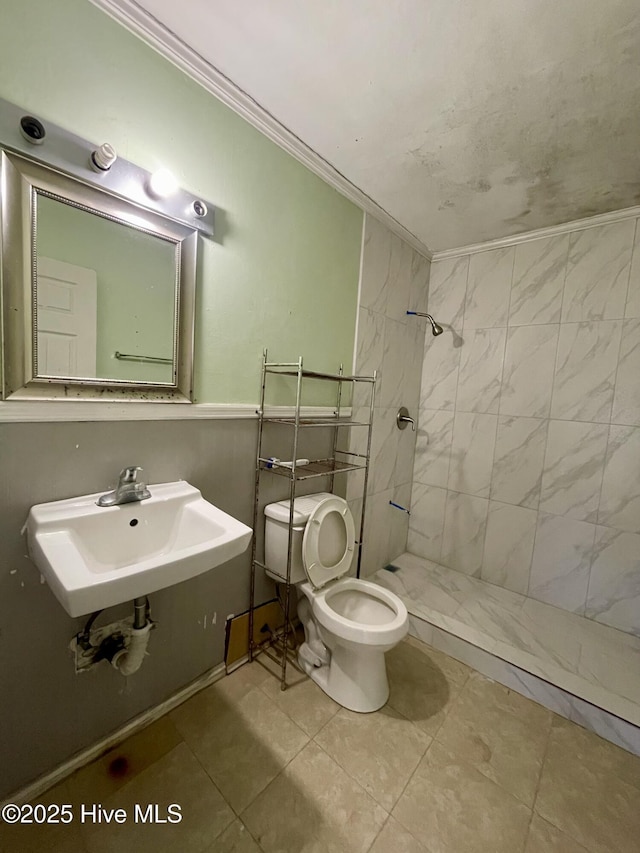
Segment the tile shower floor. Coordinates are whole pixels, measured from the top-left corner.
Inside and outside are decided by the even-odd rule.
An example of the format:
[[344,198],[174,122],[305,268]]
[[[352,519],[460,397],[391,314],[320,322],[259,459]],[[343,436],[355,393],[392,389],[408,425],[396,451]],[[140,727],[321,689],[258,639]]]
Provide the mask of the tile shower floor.
[[381,570],[372,579],[401,597],[410,613],[427,622],[547,681],[561,686],[575,695],[640,727],[640,638],[445,567],[409,553],[394,559],[395,573]]
[[637,853],[640,848],[640,759],[410,637],[387,655],[391,689],[389,704],[375,714],[359,715],[340,708],[313,683],[290,668],[292,687],[282,694],[277,680],[258,662],[241,667],[48,792],[38,801],[74,804],[100,803],[106,809],[123,808],[132,816],[134,804],[181,804],[183,819],[178,825],[90,824],[48,828],[0,826],[1,853],[85,853],[175,851],[182,853],[312,853],[476,853]]

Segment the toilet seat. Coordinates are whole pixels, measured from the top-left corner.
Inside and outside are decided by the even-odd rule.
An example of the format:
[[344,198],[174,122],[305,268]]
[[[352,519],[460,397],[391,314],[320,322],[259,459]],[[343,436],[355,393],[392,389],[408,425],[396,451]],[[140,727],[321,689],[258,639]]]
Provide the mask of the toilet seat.
[[[406,636],[408,623],[408,613],[406,607],[396,594],[387,589],[367,580],[352,578],[346,578],[320,592],[310,589],[305,590],[303,583],[301,590],[309,597],[313,612],[319,624],[341,639],[367,646],[394,645]],[[389,610],[383,619],[372,621],[344,614],[332,599],[339,599],[346,593],[371,599]]]
[[[330,495],[316,505],[310,514],[304,532],[302,547],[302,559],[305,572],[314,589],[319,589],[328,583],[345,575],[351,567],[355,545],[355,527],[353,517],[345,500],[337,496]],[[336,532],[329,529],[336,521],[336,512],[344,528],[345,546],[343,552],[337,554],[337,560],[325,563],[321,556],[321,549],[326,546],[326,541]],[[322,538],[323,527],[327,538],[323,544]]]

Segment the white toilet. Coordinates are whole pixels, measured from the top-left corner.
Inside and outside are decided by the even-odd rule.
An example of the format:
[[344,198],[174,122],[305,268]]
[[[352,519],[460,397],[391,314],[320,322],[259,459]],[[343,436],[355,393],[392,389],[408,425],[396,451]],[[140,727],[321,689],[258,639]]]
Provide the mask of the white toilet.
[[[368,581],[347,577],[355,553],[355,530],[353,518],[345,500],[329,493],[320,493],[298,498],[294,502],[291,570],[290,579],[298,590],[298,614],[304,626],[306,640],[299,649],[298,660],[305,672],[330,696],[343,707],[359,712],[374,712],[386,703],[389,693],[384,655],[407,635],[408,615],[405,605],[395,594]],[[286,500],[265,506],[265,562],[267,574],[277,582],[286,581],[290,502]]]

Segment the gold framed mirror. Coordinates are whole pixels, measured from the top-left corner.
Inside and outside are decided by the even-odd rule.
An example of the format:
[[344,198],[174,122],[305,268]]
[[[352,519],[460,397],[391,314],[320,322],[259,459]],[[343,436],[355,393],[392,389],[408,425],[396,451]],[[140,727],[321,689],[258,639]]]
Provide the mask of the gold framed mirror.
[[2,194],[3,399],[143,399],[152,401],[191,402],[192,396],[193,342],[197,230],[18,154],[1,151]]

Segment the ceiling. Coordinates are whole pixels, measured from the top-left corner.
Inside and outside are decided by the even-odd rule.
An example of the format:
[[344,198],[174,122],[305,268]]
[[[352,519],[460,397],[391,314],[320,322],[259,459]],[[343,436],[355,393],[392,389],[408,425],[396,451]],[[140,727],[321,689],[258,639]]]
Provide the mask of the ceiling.
[[637,0],[353,0],[274,0],[246,3],[229,0],[137,0],[139,4],[386,211],[431,250],[437,251],[524,232],[640,204],[640,7]]

